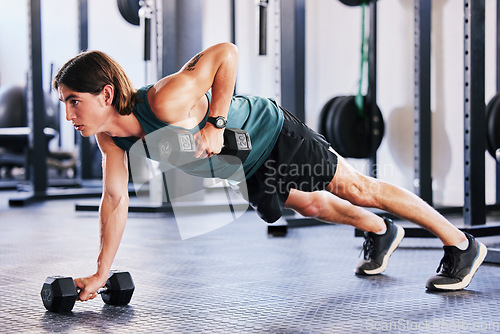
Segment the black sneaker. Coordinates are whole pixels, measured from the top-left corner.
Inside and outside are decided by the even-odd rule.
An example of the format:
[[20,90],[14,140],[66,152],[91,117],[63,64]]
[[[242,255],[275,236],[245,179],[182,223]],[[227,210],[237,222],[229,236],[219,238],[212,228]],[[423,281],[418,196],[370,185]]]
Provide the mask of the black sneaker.
[[382,273],[386,269],[389,258],[393,252],[398,247],[404,236],[404,229],[401,227],[393,223],[391,219],[384,218],[387,228],[386,234],[378,235],[375,233],[369,232],[365,232],[365,241],[363,245],[364,259],[357,265],[355,272],[358,275],[374,275]]
[[437,270],[439,274],[432,277],[426,282],[426,288],[430,290],[441,291],[461,290],[468,286],[472,278],[484,259],[487,253],[487,249],[485,245],[478,241],[468,233],[464,233],[469,241],[469,245],[467,249],[463,251],[454,246],[444,246],[444,255]]

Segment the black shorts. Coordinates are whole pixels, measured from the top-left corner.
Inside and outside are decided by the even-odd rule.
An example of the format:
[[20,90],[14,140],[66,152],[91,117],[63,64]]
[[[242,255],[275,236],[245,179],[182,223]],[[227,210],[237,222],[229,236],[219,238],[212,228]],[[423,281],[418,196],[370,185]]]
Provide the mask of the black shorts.
[[251,206],[256,210],[260,217],[268,223],[272,223],[279,219],[282,215],[285,203],[289,195],[291,189],[295,189],[308,192],[324,190],[331,181],[335,173],[337,165],[337,155],[330,150],[330,145],[323,136],[313,131],[291,113],[281,108],[284,115],[284,124],[277,141],[271,153],[265,162],[247,181],[248,195]]

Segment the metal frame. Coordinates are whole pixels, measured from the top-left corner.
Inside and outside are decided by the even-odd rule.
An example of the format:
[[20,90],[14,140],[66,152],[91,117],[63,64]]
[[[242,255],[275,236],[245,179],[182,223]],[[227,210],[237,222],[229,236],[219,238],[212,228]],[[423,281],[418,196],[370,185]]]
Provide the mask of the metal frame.
[[230,26],[231,42],[234,44],[236,44],[236,0],[231,0],[230,3],[230,15],[231,21]]
[[201,0],[181,1],[183,0],[163,0],[162,6],[163,12],[163,16],[162,20],[163,24],[162,32],[163,36],[162,65],[162,76],[166,76],[175,72],[195,54],[201,51],[202,43],[202,30],[201,13],[202,7]]
[[[31,131],[28,138],[28,171],[32,186],[32,193],[21,203],[27,202],[31,202],[45,197],[47,188],[47,167],[46,163],[47,151],[46,138],[44,132],[45,117],[42,70],[42,54],[41,31],[41,7],[40,0],[30,0],[28,3],[29,41],[30,63],[27,84],[27,102],[28,124]],[[19,203],[14,200],[10,200],[10,205],[15,205]]]
[[[486,225],[486,211],[499,211],[500,186],[498,180],[500,173],[500,167],[497,167],[497,205],[485,205],[485,166],[484,162],[485,140],[483,135],[485,120],[485,72],[484,67],[485,51],[485,29],[484,25],[485,11],[484,0],[464,0],[464,160],[464,179],[465,199],[463,207],[454,207],[436,208],[441,214],[463,214],[464,226],[460,229],[477,237],[492,236],[500,235],[500,226]],[[415,107],[414,111],[415,133],[415,192],[429,204],[433,206],[431,167],[431,89],[430,85],[431,23],[431,14],[432,0],[415,0]],[[406,237],[434,237],[430,232],[418,227],[405,228]],[[497,86],[500,91],[500,22],[497,20]],[[375,17],[371,17],[372,24],[370,32],[374,34],[376,25],[376,1],[372,1],[370,9]],[[493,262],[492,258],[496,257],[500,258],[500,249],[498,256],[494,252],[486,258],[489,262]],[[322,224],[319,221],[308,219],[309,225]],[[497,16],[500,16],[500,0],[497,0]],[[355,236],[363,236],[363,231],[355,230]],[[295,224],[297,219],[289,217],[288,222]],[[377,214],[389,216],[395,219],[399,218],[376,211]],[[373,82],[369,87],[375,89]],[[293,227],[303,226],[296,223]],[[370,51],[375,50],[370,44]],[[376,91],[371,91],[374,96]]]
[[267,37],[268,15],[268,10],[269,0],[259,0],[258,3],[258,55],[267,55]]
[[[484,24],[485,12],[484,0],[464,0],[464,178],[464,207],[445,207],[436,209],[442,214],[462,214],[465,223],[460,229],[477,237],[494,236],[500,235],[500,226],[486,225],[486,211],[499,211],[500,205],[485,205],[485,164],[484,160],[485,144],[484,130],[485,118],[485,28]],[[416,51],[415,72],[416,76],[415,85],[416,98],[415,105],[415,180],[417,193],[432,206],[431,150],[430,146],[431,142],[430,95],[430,42],[431,0],[415,0],[415,37]],[[418,227],[405,228],[405,237],[435,237],[430,233]],[[364,235],[357,229],[354,235],[359,236]],[[487,261],[492,262],[489,254]]]
[[43,87],[42,66],[41,18],[41,7],[40,0],[30,0],[29,12],[30,50],[30,65],[28,85],[28,97],[27,101],[28,115],[28,125],[32,131],[29,137],[30,157],[30,174],[33,185],[34,197],[42,197],[46,195],[47,183],[47,167],[46,163],[47,151],[46,139],[44,133],[45,116]]
[[305,120],[305,0],[281,0],[281,92],[281,105],[286,109],[303,121]]
[[414,88],[415,94],[414,119],[414,192],[429,204],[433,206],[431,167],[431,128],[431,81],[430,77],[431,69],[431,14],[432,0],[415,0],[415,77]]
[[[484,136],[485,112],[485,27],[484,23],[485,15],[485,5],[484,0],[464,0],[464,207],[436,208],[442,214],[462,214],[464,222],[462,230],[479,237],[500,235],[500,230],[498,226],[486,225],[486,212],[500,210],[499,205],[485,205],[485,169],[484,154],[486,145]],[[416,98],[415,105],[415,174],[416,192],[432,206],[431,150],[430,117],[430,44],[431,0],[415,0],[415,37],[416,51],[415,72],[416,76],[415,85]],[[405,228],[405,237],[431,237],[432,235],[418,227]],[[356,231],[356,236],[362,236],[361,231]]]
[[485,6],[484,0],[464,0],[464,7],[465,11],[464,20],[464,104],[464,205],[463,211],[465,226],[485,224],[486,218],[485,195],[485,163],[484,154],[486,146],[484,133],[485,119]]
[[[485,72],[484,67],[484,49],[485,45],[484,24],[484,0],[473,1],[469,0],[464,0],[464,170],[464,206],[455,208],[437,208],[440,213],[462,213],[464,220],[464,229],[470,229],[474,232],[473,226],[484,226],[486,222],[486,210],[497,210],[499,206],[485,206],[485,174],[484,153],[486,145],[484,135],[485,114],[484,93]],[[430,88],[430,44],[431,0],[415,0],[415,38],[416,52],[415,73],[416,77],[415,84],[416,97],[415,106],[415,181],[417,193],[432,206],[431,150]],[[422,233],[416,229],[408,229],[407,237],[418,236]],[[498,235],[494,227],[489,235]]]
[[[500,91],[500,19],[499,21],[500,15],[500,0],[497,0],[496,4],[497,6],[496,19],[497,17],[496,32],[496,85],[497,95]],[[500,205],[500,165],[498,162],[496,165],[496,203]]]
[[[81,198],[88,197],[97,197],[101,195],[100,185],[86,189],[60,190],[48,188],[48,177],[46,159],[48,153],[48,149],[44,132],[45,123],[45,115],[44,104],[42,60],[41,23],[41,0],[30,0],[28,13],[30,28],[29,42],[30,58],[30,66],[29,71],[27,109],[28,107],[28,123],[31,130],[31,135],[29,136],[30,178],[32,185],[32,192],[25,196],[11,199],[9,201],[9,206],[24,206],[36,202],[51,199],[57,199],[75,197]],[[88,19],[87,0],[79,0],[79,29],[80,47],[86,50],[88,43]],[[82,151],[85,152],[85,145],[81,145]],[[83,166],[83,171],[90,170]]]
[[[92,179],[92,173],[91,146],[90,139],[86,137],[77,136],[77,142],[80,148],[80,164],[77,171],[82,180]],[[79,51],[86,51],[88,48],[88,0],[78,0],[78,5],[79,9],[78,11],[79,33]]]
[[[280,64],[280,81],[281,87],[280,91],[281,105],[301,120],[305,122],[305,0],[280,0],[280,38],[281,46],[280,53],[281,57]],[[304,225],[299,222],[305,218],[294,219],[292,212],[286,212],[283,218],[276,223],[268,226],[268,234],[275,236],[286,236],[288,227],[298,227]],[[308,226],[314,225],[314,221],[308,220]]]
[[88,0],[78,0],[78,4],[79,8],[78,12],[79,28],[79,47],[80,51],[86,51],[88,48]]
[[[496,15],[497,19],[496,32],[496,85],[497,93],[500,92],[500,19],[500,0],[497,0],[496,3],[497,7],[497,11]],[[500,264],[500,249],[495,249],[489,248],[487,256],[485,262]],[[500,161],[496,160],[496,203],[498,207],[500,204]]]
[[[377,0],[369,2],[370,17],[369,46],[368,63],[369,61],[368,73],[367,103],[369,106],[370,116],[373,121],[369,123],[373,126],[374,120],[377,114],[377,36]],[[371,129],[372,140],[371,141],[371,154],[369,158],[369,172],[372,177],[377,177],[377,151],[378,147],[376,146],[377,140],[377,134]]]

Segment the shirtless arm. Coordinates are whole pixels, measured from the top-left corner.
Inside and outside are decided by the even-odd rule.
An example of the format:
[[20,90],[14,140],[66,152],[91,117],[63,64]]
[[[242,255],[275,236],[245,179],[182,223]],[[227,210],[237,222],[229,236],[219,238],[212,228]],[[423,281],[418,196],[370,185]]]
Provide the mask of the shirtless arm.
[[[184,121],[189,117],[190,112],[197,102],[202,98],[208,90],[212,89],[212,96],[209,113],[211,117],[222,116],[227,117],[232,96],[234,89],[237,71],[238,53],[236,46],[229,43],[221,43],[208,48],[194,57],[178,72],[159,81],[153,88],[149,102],[157,117],[171,124]],[[208,122],[206,127],[197,136],[200,140],[196,156],[203,158],[220,152],[223,142],[223,131],[216,128]]]
[[102,133],[96,136],[103,158],[103,192],[101,200],[99,213],[100,229],[100,249],[97,261],[97,269],[95,274],[89,277],[75,279],[76,285],[82,290],[78,298],[83,301],[97,297],[95,292],[106,283],[110,269],[119,246],[125,227],[128,209],[128,173],[127,160],[125,152],[116,146],[109,135]]

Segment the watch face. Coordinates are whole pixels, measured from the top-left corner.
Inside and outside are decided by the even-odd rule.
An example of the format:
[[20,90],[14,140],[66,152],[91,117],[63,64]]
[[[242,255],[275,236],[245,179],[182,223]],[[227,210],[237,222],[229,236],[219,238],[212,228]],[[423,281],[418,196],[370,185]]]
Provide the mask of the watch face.
[[222,118],[217,118],[216,121],[216,126],[220,128],[224,127],[225,123],[224,119]]
[[225,128],[227,122],[226,121],[224,117],[220,116],[219,116],[215,118],[209,118],[209,122],[213,124],[215,127],[220,129]]

